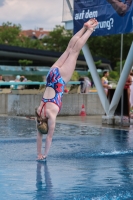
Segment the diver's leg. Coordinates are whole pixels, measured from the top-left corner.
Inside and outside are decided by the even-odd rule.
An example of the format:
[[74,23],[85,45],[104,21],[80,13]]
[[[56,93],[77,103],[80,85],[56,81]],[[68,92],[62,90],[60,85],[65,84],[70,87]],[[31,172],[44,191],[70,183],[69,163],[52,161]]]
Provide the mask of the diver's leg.
[[83,36],[79,38],[75,45],[71,50],[70,53],[64,63],[60,69],[60,73],[64,81],[67,82],[69,81],[75,69],[76,64],[78,56],[80,52],[80,51],[92,33],[93,31],[91,29],[87,29],[87,31],[82,35]]

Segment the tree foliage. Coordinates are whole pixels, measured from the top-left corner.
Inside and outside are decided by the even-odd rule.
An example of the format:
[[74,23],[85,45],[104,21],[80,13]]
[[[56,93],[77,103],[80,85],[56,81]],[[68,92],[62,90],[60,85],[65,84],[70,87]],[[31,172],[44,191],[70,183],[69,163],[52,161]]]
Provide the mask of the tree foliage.
[[34,62],[30,60],[26,60],[24,58],[23,60],[19,60],[19,64],[23,66],[25,66],[29,65],[33,63]]
[[[111,63],[113,68],[115,68],[116,64],[116,63],[120,61],[121,43],[121,36],[120,34],[118,35],[104,36],[92,37],[88,40],[88,44],[90,48],[92,55],[103,57],[108,59]],[[131,45],[133,40],[133,34],[131,33],[129,34],[124,34],[123,37],[123,60],[125,60],[129,51]]]
[[34,81],[43,82],[43,77],[39,75],[26,75],[27,80]]
[[[113,71],[110,71],[110,78],[108,78],[112,81],[115,81],[113,80],[118,81],[119,80],[121,72],[120,70],[120,66],[121,64],[119,60],[116,64],[116,65]],[[122,68],[123,68],[125,61],[124,59],[122,62]],[[122,69],[121,68],[121,70],[122,70]]]
[[1,27],[0,28],[0,43],[3,44],[13,45],[20,41],[19,38],[19,34],[21,30],[21,25],[17,25],[10,23],[12,22],[6,22],[8,23],[3,23]]
[[80,76],[78,72],[76,71],[74,71],[72,77],[71,76],[71,81],[78,81]]
[[51,31],[49,35],[45,37],[44,37],[42,41],[44,45],[46,50],[50,50],[60,52],[64,52],[72,36],[72,31],[68,30],[64,30],[66,29],[62,26],[56,26],[53,31]]
[[30,38],[26,37],[21,34],[21,25],[12,24],[11,22],[6,22],[8,23],[3,23],[1,27],[0,28],[0,44],[5,44],[15,46],[17,46],[29,48],[44,49],[44,47],[43,43],[39,40],[31,40]]

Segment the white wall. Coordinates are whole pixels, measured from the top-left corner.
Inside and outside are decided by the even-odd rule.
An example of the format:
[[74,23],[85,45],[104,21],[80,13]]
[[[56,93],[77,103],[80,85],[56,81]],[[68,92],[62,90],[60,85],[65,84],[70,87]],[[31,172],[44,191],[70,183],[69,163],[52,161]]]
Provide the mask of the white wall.
[[[40,103],[42,96],[42,94],[0,94],[0,114],[5,114],[15,116],[32,116],[34,115],[35,107],[37,107]],[[90,93],[88,94],[64,94],[63,99],[63,105],[60,113],[58,114],[61,115],[79,115],[80,112],[82,107],[82,104],[84,104],[87,115],[103,115],[104,113],[104,111],[97,93]]]

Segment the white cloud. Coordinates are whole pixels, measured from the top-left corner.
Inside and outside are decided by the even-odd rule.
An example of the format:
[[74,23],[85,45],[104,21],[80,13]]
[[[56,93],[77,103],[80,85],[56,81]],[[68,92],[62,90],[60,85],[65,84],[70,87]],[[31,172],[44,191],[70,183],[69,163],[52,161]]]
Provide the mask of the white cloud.
[[17,24],[21,24],[23,30],[24,29],[33,29],[41,27],[45,29],[43,30],[50,30],[54,28],[56,24],[57,25],[64,25],[64,23],[62,23],[63,1],[64,0],[35,0],[37,1],[31,0],[4,0],[6,1],[0,0],[0,11],[1,15],[0,20],[0,24],[1,24],[8,21]]

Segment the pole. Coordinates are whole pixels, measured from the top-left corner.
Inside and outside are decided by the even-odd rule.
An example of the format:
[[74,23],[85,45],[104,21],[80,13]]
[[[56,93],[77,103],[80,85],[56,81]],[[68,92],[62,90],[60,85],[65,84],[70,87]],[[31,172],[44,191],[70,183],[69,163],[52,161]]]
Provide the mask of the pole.
[[105,112],[106,112],[106,115],[108,115],[109,107],[109,102],[106,95],[102,85],[101,82],[101,81],[97,72],[97,70],[92,56],[89,48],[87,44],[85,44],[82,49],[83,53],[85,57],[85,59],[87,63],[87,65],[88,65],[92,76],[96,87],[97,89],[98,94],[100,99]]
[[[122,65],[123,51],[123,34],[121,34],[121,46],[120,59],[120,77],[121,75],[122,69]],[[123,123],[123,100],[124,94],[124,90],[122,91],[121,102],[121,126]]]
[[66,0],[68,7],[73,18],[73,10],[71,4],[69,0]]

